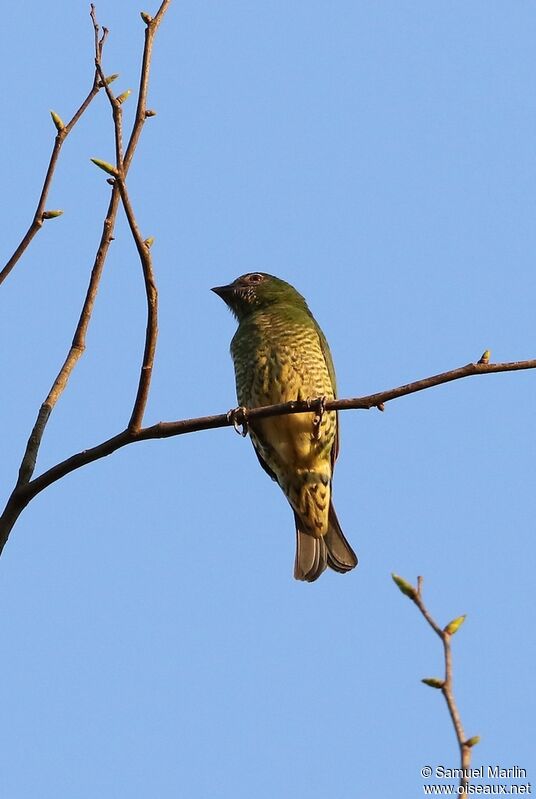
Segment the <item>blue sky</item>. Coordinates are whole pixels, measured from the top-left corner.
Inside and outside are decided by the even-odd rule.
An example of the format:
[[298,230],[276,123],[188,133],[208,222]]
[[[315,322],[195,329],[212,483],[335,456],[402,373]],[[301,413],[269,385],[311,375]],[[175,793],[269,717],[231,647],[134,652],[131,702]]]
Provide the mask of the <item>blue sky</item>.
[[[388,575],[425,576],[425,600],[441,625],[463,612],[469,618],[454,640],[456,694],[467,735],[481,734],[473,765],[518,765],[536,779],[534,669],[535,374],[528,372],[471,378],[392,402],[384,413],[355,411],[341,414],[341,452],[333,485],[340,522],[360,557],[360,567],[345,577],[330,572],[311,586],[293,581],[294,535],[291,510],[259,467],[249,442],[224,429],[128,447],[48,488],[22,515],[0,563],[2,661],[0,751],[2,794],[10,799],[92,797],[340,797],[421,795],[421,767],[458,766],[456,742],[440,695],[419,681],[442,673],[441,645]],[[175,2],[157,34],[149,105],[159,112],[146,126],[128,181],[141,230],[156,237],[153,252],[160,295],[160,338],[146,423],[225,411],[235,404],[233,367],[227,350],[235,322],[209,288],[252,270],[269,271],[290,281],[306,296],[332,347],[341,397],[371,393],[468,363],[490,347],[495,362],[534,358],[536,127],[536,7],[528,2]],[[113,158],[112,130],[105,97],[99,97],[65,144],[48,206],[66,213],[45,226],[0,292],[3,450],[0,492],[8,496],[32,422],[71,342],[110,191],[89,157]],[[5,8],[2,245],[6,260],[31,218],[54,134],[49,109],[67,119],[91,84],[92,35],[85,1]],[[81,362],[54,413],[41,451],[40,470],[121,430],[128,420],[135,391],[145,328],[143,286],[137,256],[121,215]],[[120,72],[117,91],[136,86],[143,27],[137,3],[101,1],[97,13],[111,31],[104,58],[107,73]]]

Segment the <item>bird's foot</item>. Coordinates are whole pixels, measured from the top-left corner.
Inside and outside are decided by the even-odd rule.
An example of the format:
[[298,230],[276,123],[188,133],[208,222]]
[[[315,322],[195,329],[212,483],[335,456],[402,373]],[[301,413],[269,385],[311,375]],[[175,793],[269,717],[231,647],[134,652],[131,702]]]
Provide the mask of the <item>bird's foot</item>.
[[227,419],[233,426],[236,432],[243,437],[247,436],[248,431],[247,412],[247,408],[243,406],[240,406],[230,410],[227,414]]
[[328,397],[325,395],[318,398],[306,398],[307,406],[316,411],[313,421],[313,439],[319,440],[320,432],[323,416],[325,412],[325,405]]

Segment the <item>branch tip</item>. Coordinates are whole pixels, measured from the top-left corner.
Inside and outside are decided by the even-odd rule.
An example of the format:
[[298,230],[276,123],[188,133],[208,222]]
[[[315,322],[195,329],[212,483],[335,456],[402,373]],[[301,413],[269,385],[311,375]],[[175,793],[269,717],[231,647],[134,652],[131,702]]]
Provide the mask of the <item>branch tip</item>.
[[[469,783],[468,775],[471,762],[471,747],[479,742],[478,736],[466,740],[462,723],[453,690],[453,670],[451,644],[451,636],[461,625],[465,619],[465,615],[458,617],[449,623],[445,628],[441,629],[428,610],[422,598],[422,588],[423,578],[418,576],[418,586],[414,601],[421,614],[428,624],[441,639],[443,648],[445,670],[444,679],[433,677],[421,679],[421,682],[428,686],[441,691],[445,700],[459,747],[461,764],[461,775],[457,795],[467,797],[467,787]],[[407,585],[404,580],[401,585],[395,580],[403,593]],[[392,575],[394,580],[396,575]]]

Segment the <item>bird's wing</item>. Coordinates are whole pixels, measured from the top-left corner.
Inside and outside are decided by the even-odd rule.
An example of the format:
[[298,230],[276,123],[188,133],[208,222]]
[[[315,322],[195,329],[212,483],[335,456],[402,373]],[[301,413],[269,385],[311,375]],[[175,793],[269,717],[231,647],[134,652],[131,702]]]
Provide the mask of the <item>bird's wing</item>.
[[[332,358],[328,343],[321,329],[315,321],[315,325],[318,335],[322,351],[328,370],[333,390],[334,397],[337,397],[336,377]],[[330,456],[332,469],[332,471],[339,453],[339,427],[338,412],[336,412],[336,433]]]

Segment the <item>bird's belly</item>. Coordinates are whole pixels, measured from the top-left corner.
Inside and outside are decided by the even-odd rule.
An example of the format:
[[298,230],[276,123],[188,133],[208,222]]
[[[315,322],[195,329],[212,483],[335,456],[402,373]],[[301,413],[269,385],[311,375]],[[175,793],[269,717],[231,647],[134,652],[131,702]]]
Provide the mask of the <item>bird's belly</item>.
[[249,407],[287,402],[301,399],[314,398],[325,395],[333,397],[331,382],[324,363],[320,358],[311,359],[312,363],[308,363],[302,353],[300,357],[291,347],[284,347],[279,351],[259,352],[246,370],[249,374],[250,380],[248,403]]
[[262,441],[269,443],[270,448],[276,452],[281,465],[295,469],[314,469],[320,453],[325,447],[325,443],[315,438],[313,434],[314,430],[313,426],[314,414],[309,413],[267,418],[257,421],[255,427]]
[[[333,390],[324,360],[315,352],[310,353],[289,345],[277,347],[267,347],[256,351],[251,361],[245,363],[244,375],[248,375],[249,379],[237,382],[237,389],[240,384],[248,387],[243,393],[239,392],[239,402],[249,407],[256,407],[324,396],[333,398]],[[253,437],[264,458],[276,474],[286,470],[316,471],[320,463],[329,461],[329,455],[335,436],[336,417],[334,412],[323,414],[319,430],[314,424],[315,412],[272,417],[256,421],[251,426]]]

